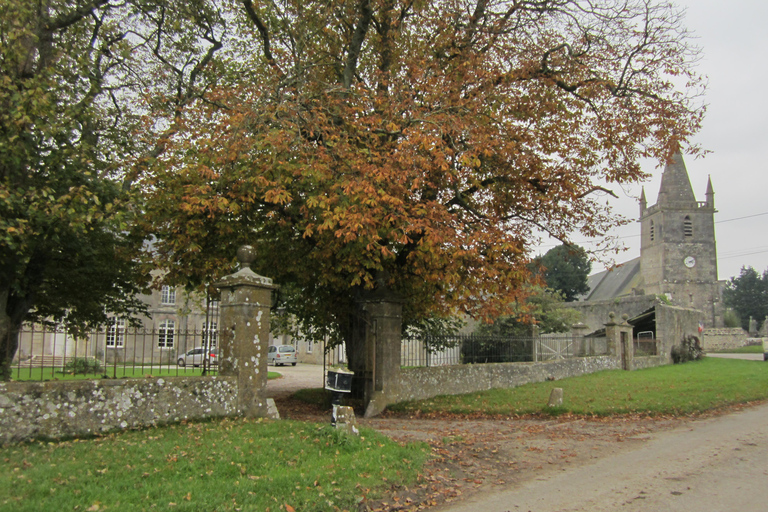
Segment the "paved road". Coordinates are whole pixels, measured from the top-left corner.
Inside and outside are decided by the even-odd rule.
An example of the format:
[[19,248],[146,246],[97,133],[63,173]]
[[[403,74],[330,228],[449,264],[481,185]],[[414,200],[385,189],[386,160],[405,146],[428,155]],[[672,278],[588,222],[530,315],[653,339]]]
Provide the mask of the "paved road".
[[320,388],[324,386],[323,366],[319,365],[298,363],[296,367],[290,366],[269,366],[269,371],[281,373],[282,378],[269,380],[267,386],[266,394],[268,398],[282,398],[300,389],[309,388]]
[[654,434],[649,441],[635,449],[624,450],[594,463],[530,481],[498,493],[476,496],[463,502],[438,508],[439,512],[573,512],[582,511],[599,512],[619,510],[623,512],[656,512],[661,511],[690,512],[763,512],[768,509],[768,403],[729,415],[692,422],[678,429]]

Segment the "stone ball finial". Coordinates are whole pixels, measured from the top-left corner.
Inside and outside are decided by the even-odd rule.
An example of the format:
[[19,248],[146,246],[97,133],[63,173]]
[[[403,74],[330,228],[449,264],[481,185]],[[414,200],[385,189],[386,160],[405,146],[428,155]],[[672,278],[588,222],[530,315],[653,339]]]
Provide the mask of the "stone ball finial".
[[625,314],[622,314],[622,320],[625,322],[627,322],[629,318],[629,315],[627,313],[623,313]]
[[249,245],[244,245],[239,248],[237,252],[237,258],[240,264],[241,269],[250,268],[251,263],[256,259],[256,253],[253,247]]
[[615,312],[611,311],[608,315],[611,321],[613,321],[616,315]]

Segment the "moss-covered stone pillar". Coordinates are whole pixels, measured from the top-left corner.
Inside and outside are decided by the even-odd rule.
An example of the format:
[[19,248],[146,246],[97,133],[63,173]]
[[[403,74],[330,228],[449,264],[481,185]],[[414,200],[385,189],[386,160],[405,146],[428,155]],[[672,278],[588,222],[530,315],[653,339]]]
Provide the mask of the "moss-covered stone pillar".
[[219,341],[220,348],[219,373],[224,376],[236,376],[238,385],[238,410],[241,415],[248,417],[268,417],[268,407],[265,393],[267,382],[267,355],[270,327],[270,312],[272,301],[272,291],[276,289],[271,279],[258,275],[249,268],[256,256],[252,246],[243,246],[238,250],[237,255],[241,268],[236,273],[226,276],[213,285],[221,291]]
[[366,346],[367,358],[366,365],[370,370],[365,385],[365,400],[367,404],[365,413],[365,417],[371,417],[380,414],[388,404],[396,400],[398,394],[400,382],[402,330],[402,302],[396,297],[382,294],[363,301],[362,308],[366,317]]

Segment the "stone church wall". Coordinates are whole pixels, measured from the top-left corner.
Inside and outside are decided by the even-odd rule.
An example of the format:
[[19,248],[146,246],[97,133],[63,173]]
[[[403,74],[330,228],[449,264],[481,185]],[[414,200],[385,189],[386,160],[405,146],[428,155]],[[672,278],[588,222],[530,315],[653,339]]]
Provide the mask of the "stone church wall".
[[651,308],[658,303],[658,299],[652,295],[637,295],[599,301],[579,302],[566,303],[567,306],[579,312],[580,316],[580,322],[588,326],[587,333],[593,332],[604,327],[604,324],[608,321],[610,312],[616,313],[618,319],[621,315],[626,314],[631,318]]

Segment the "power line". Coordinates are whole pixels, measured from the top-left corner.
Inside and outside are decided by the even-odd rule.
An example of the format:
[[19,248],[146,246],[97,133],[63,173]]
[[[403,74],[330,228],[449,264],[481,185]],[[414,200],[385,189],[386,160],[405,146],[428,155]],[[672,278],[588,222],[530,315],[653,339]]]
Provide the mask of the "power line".
[[746,252],[739,254],[732,255],[723,257],[721,256],[718,257],[718,260],[723,260],[735,258],[740,257],[753,255],[757,254],[768,253],[768,250],[760,250],[758,251]]
[[717,224],[739,220],[740,220],[757,217],[759,216],[768,215],[768,212],[762,212],[764,213],[760,213],[741,217],[731,219],[723,220],[715,222]]

